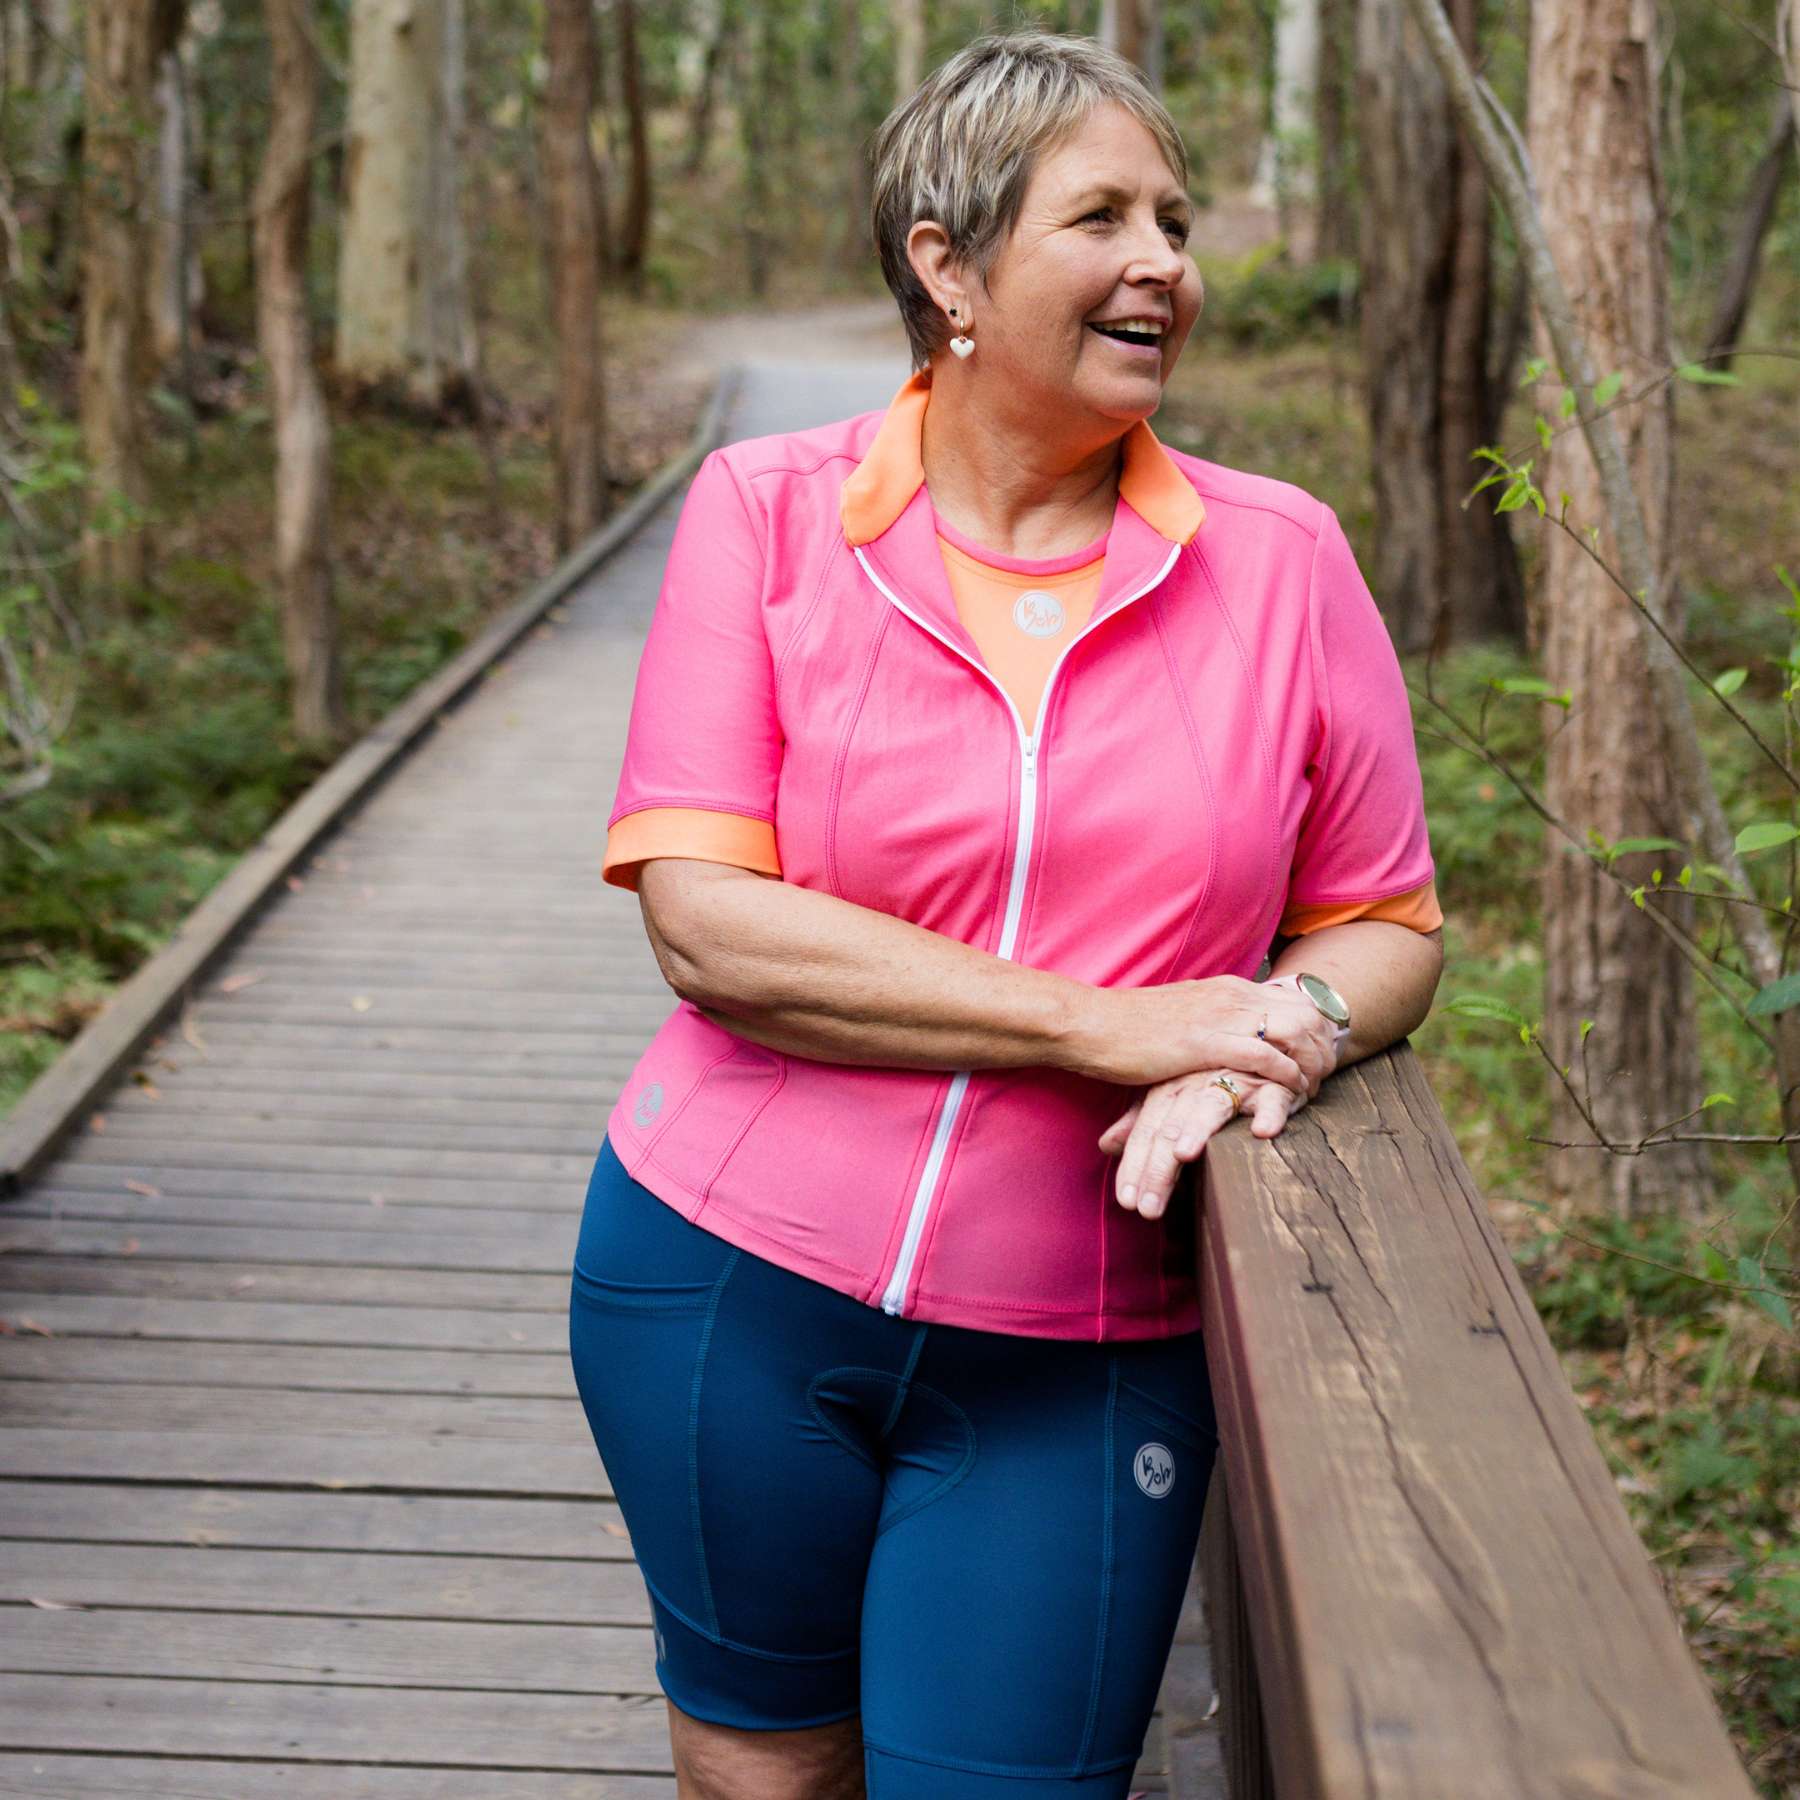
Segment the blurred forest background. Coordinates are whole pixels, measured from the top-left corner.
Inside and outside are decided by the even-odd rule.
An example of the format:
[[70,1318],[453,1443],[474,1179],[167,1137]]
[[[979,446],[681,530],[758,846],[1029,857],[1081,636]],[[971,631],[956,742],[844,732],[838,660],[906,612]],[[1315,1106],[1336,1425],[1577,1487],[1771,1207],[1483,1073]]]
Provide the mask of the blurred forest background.
[[[1551,346],[1520,247],[1402,0],[1122,0],[1000,9],[940,0],[0,0],[0,1115],[319,773],[600,523],[688,438],[722,365],[781,339],[828,357],[899,337],[866,233],[868,136],[925,72],[980,31],[1028,26],[1097,33],[1145,67],[1189,144],[1206,305],[1154,427],[1182,450],[1298,482],[1339,510],[1403,655],[1414,696],[1449,954],[1438,1010],[1414,1039],[1761,1791],[1800,1795],[1800,1359],[1793,1318],[1800,1230],[1800,973],[1790,970],[1800,833],[1793,705],[1800,664],[1800,29],[1794,1],[1453,0],[1446,12],[1533,187],[1593,363],[1590,406]],[[1658,585],[1657,618],[1689,666],[1659,687],[1577,414],[1600,408],[1620,431]]]

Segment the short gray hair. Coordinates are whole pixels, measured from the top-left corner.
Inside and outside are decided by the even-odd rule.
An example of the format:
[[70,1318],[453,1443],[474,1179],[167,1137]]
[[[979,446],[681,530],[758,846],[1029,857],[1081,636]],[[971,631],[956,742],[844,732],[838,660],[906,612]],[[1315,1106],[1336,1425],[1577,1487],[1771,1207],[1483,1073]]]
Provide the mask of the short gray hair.
[[948,323],[908,261],[907,238],[916,221],[931,218],[945,227],[954,257],[976,271],[983,283],[1015,223],[1038,156],[1079,129],[1098,105],[1115,102],[1137,117],[1156,139],[1182,187],[1189,178],[1185,147],[1169,114],[1134,64],[1089,36],[1024,30],[978,37],[931,73],[883,122],[872,143],[871,223],[883,273],[898,302],[916,370],[925,366],[948,340]]

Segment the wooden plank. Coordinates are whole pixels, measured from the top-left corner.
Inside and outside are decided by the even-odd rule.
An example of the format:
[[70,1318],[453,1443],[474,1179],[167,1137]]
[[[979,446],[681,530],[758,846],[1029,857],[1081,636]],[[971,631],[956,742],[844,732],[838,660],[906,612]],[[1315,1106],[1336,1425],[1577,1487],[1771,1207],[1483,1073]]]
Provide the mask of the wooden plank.
[[661,1698],[355,1687],[297,1683],[221,1682],[14,1674],[0,1685],[0,1742],[10,1749],[84,1750],[133,1755],[191,1754],[202,1745],[210,1755],[464,1768],[558,1769],[596,1774],[672,1771],[665,1706]]
[[632,1561],[480,1557],[16,1541],[0,1543],[0,1600],[21,1605],[35,1597],[80,1606],[195,1611],[593,1625],[648,1626],[651,1616],[643,1579]]
[[[28,1334],[0,1340],[0,1379],[19,1382],[187,1386],[200,1379],[216,1387],[328,1391],[341,1394],[438,1395],[573,1399],[576,1392],[568,1349],[548,1354],[243,1345],[221,1346],[161,1341],[140,1344],[118,1340],[48,1339]],[[116,1406],[134,1408],[136,1395],[119,1395]],[[0,1401],[0,1418],[11,1417],[10,1397]]]
[[591,1441],[588,1446],[536,1444],[525,1454],[515,1441],[448,1437],[411,1440],[347,1435],[323,1436],[137,1429],[10,1429],[0,1432],[0,1469],[19,1477],[130,1482],[189,1481],[221,1485],[383,1490],[612,1499],[610,1483]]
[[[157,1190],[144,1198],[343,1202],[367,1206],[371,1193],[379,1192],[386,1203],[503,1208],[542,1212],[580,1203],[586,1192],[585,1178],[574,1190],[562,1175],[544,1181],[515,1178],[384,1176],[376,1183],[354,1169],[344,1171],[196,1168],[159,1158],[148,1182],[125,1165],[83,1161],[65,1156],[24,1196],[0,1204],[0,1224],[7,1218],[36,1216],[29,1210],[38,1199],[86,1199],[98,1196],[133,1197],[128,1180]],[[595,1158],[605,1137],[604,1114],[594,1134]]]
[[337,1158],[330,1166],[341,1169],[352,1155],[381,1165],[385,1148],[407,1158],[439,1142],[451,1153],[492,1155],[514,1150],[533,1163],[549,1155],[592,1158],[600,1132],[591,1111],[582,1117],[571,1108],[562,1123],[543,1122],[527,1127],[500,1117],[484,1121],[430,1115],[390,1105],[387,1116],[335,1114],[323,1107],[313,1116],[283,1107],[229,1109],[207,1112],[170,1108],[105,1113],[106,1130],[88,1137],[79,1159],[91,1162],[162,1159],[201,1166],[258,1166],[272,1153],[303,1150],[308,1144]]
[[[221,1262],[263,1261],[440,1271],[526,1272],[568,1275],[576,1240],[575,1220],[554,1219],[542,1224],[523,1217],[515,1234],[392,1234],[327,1230],[293,1231],[272,1228],[40,1219],[0,1220],[0,1255],[41,1254]],[[16,1273],[9,1263],[4,1279],[16,1283]]]
[[584,1195],[578,1193],[571,1202],[558,1184],[544,1185],[545,1200],[536,1206],[505,1209],[392,1202],[384,1187],[374,1182],[363,1194],[329,1202],[279,1198],[201,1197],[165,1192],[158,1194],[74,1192],[33,1187],[32,1199],[6,1203],[6,1219],[106,1221],[110,1222],[281,1227],[290,1229],[438,1235],[444,1233],[515,1235],[522,1219],[560,1221],[573,1247]]
[[[202,1385],[198,1378],[180,1387],[145,1386],[126,1396],[111,1382],[19,1382],[6,1390],[0,1419],[6,1428],[113,1429],[126,1422],[135,1430],[218,1432],[240,1435],[369,1436],[422,1443],[481,1442],[592,1447],[592,1438],[578,1400],[571,1398],[501,1399],[475,1395],[360,1393],[352,1400],[317,1392]],[[226,1359],[236,1353],[229,1347],[213,1347],[212,1356]]]
[[366,1493],[142,1484],[120,1487],[91,1483],[0,1479],[0,1535],[12,1538],[206,1546],[630,1560],[630,1545],[616,1504],[610,1501]]
[[0,1288],[0,1327],[19,1332],[139,1341],[159,1339],[251,1344],[259,1343],[553,1353],[567,1356],[567,1322],[563,1313],[495,1312],[456,1308],[316,1305],[113,1295],[36,1294]]
[[591,1774],[434,1768],[372,1767],[365,1764],[306,1764],[274,1758],[256,1761],[0,1752],[0,1795],[40,1797],[44,1800],[675,1800],[675,1778],[607,1773],[602,1793]]
[[132,1609],[58,1612],[23,1606],[0,1610],[0,1671],[226,1680],[659,1696],[651,1634],[647,1627],[500,1624],[464,1621],[365,1619]]
[[1212,1139],[1204,1163],[1203,1316],[1238,1556],[1275,1783],[1284,1800],[1355,1793],[1373,1800],[1516,1800],[1519,1795],[1631,1795],[1636,1800],[1720,1800],[1752,1794],[1718,1712],[1515,1266],[1472,1181],[1409,1045],[1404,1042],[1345,1071],[1274,1140],[1234,1124]]
[[466,1308],[472,1311],[525,1312],[567,1316],[570,1285],[567,1273],[530,1274],[434,1269],[427,1280],[417,1272],[372,1267],[295,1265],[264,1261],[198,1261],[143,1259],[133,1254],[101,1257],[14,1254],[0,1261],[0,1276],[11,1293],[194,1299],[227,1299],[253,1296],[261,1302],[332,1303],[384,1309]]
[[214,1016],[195,1026],[196,1041],[173,1036],[138,1060],[146,1067],[165,1055],[194,1062],[225,1060],[244,1066],[330,1066],[343,1051],[380,1051],[382,1067],[463,1071],[477,1066],[502,1072],[543,1070],[559,1077],[577,1078],[594,1070],[601,1059],[641,1053],[645,1039],[637,1022],[613,1026],[604,1008],[596,1010],[588,1029],[581,1032],[514,1029],[492,1021],[480,1034],[480,1057],[471,1057],[467,1032],[382,1021],[378,1031],[338,1017],[316,1022],[288,1020],[276,1031],[260,1020]]

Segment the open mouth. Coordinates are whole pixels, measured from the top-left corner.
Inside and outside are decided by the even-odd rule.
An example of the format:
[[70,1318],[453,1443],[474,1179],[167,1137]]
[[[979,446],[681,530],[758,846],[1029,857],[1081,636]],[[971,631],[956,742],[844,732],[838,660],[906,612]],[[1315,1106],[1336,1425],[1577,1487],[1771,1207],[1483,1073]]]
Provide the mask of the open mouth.
[[1135,331],[1120,327],[1091,324],[1087,327],[1107,339],[1135,349],[1152,352],[1160,352],[1160,336],[1140,331]]

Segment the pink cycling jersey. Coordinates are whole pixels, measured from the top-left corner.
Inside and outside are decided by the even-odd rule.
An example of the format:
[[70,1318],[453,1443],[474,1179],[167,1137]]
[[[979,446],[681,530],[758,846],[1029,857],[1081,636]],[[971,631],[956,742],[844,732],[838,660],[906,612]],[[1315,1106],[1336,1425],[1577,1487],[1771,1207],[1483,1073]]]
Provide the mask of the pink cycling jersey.
[[[686,496],[638,675],[603,873],[625,887],[652,853],[739,861],[1012,959],[1107,988],[1256,972],[1275,934],[1365,913],[1429,930],[1441,923],[1407,694],[1391,641],[1333,512],[1299,487],[1166,449],[1143,422],[1128,432],[1098,597],[1057,653],[1030,726],[960,616],[916,450],[930,378],[921,372],[885,411],[738,443],[708,455]],[[1116,1164],[1095,1143],[1133,1091],[1048,1067],[932,1071],[835,1063],[776,1052],[735,1035],[680,1001],[635,1065],[607,1126],[630,1175],[707,1231],[894,1314],[1008,1333],[1100,1340],[1174,1335],[1199,1325],[1191,1209],[1147,1220],[1113,1198]]]

